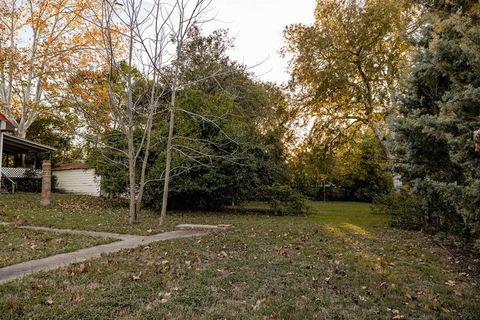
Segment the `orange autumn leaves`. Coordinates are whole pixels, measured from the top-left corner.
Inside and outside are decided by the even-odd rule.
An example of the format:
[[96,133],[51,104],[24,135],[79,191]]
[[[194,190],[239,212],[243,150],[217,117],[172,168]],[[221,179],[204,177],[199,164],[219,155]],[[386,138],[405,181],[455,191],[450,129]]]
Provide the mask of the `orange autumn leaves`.
[[60,112],[55,109],[60,99],[64,99],[69,92],[68,79],[81,70],[95,70],[102,66],[102,61],[99,48],[101,41],[101,33],[95,24],[90,23],[98,10],[98,3],[88,0],[0,0],[0,91],[5,93],[0,98],[0,111],[6,113],[14,123],[20,125],[19,130],[25,132],[33,121],[44,113],[50,115]]

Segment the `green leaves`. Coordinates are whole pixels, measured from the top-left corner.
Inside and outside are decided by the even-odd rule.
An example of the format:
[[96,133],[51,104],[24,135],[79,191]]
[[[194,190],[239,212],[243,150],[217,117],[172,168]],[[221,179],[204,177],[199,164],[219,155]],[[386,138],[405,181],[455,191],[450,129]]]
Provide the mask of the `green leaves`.
[[480,173],[480,168],[474,154],[473,131],[480,126],[480,41],[478,34],[480,27],[478,20],[471,18],[479,15],[479,10],[477,1],[451,1],[447,4],[441,1],[435,2],[429,18],[429,24],[423,31],[423,47],[418,48],[418,57],[409,79],[409,85],[402,100],[401,117],[396,129],[403,157],[403,164],[399,167],[410,182],[412,194],[421,201],[421,211],[417,211],[424,228],[435,232],[456,233],[474,241],[480,238],[480,201],[478,196]]

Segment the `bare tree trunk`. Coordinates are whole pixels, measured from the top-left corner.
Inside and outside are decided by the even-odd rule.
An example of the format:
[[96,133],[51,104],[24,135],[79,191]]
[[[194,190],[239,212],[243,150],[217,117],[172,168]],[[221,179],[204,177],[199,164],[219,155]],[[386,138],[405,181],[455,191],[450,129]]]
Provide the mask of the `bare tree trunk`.
[[[154,4],[154,11],[153,9],[155,19],[154,30],[154,48],[153,55],[150,62],[152,66],[153,73],[152,77],[152,87],[150,93],[150,99],[147,117],[147,121],[144,132],[145,144],[143,160],[141,169],[139,191],[137,197],[136,209],[137,219],[142,208],[142,204],[146,181],[145,183],[146,172],[150,153],[152,130],[154,118],[159,104],[158,97],[157,83],[160,70],[162,63],[163,44],[165,39],[165,36],[163,28],[163,24],[159,19],[162,3],[157,1]],[[141,148],[139,148],[138,155],[140,154]]]
[[[161,214],[159,224],[161,227],[165,221],[168,202],[169,183],[171,166],[172,154],[172,145],[174,129],[175,113],[176,96],[177,86],[177,80],[179,72],[179,61],[177,61],[175,69],[175,73],[173,83],[170,110],[169,129],[167,142],[166,157],[166,162],[164,178],[164,185],[162,199],[162,203]],[[181,49],[181,44],[178,44],[177,53],[177,58],[179,58],[179,54]]]
[[[391,164],[393,164],[395,160],[395,157],[391,151],[383,134],[377,124],[376,122],[370,121],[369,124],[370,127],[373,131],[375,136],[380,143],[385,152],[386,155]],[[395,192],[399,193],[402,190],[403,186],[402,178],[401,174],[395,171],[392,166],[391,172],[392,174],[392,179],[393,185]]]
[[[162,226],[164,222],[166,217],[166,213],[168,202],[169,182],[171,166],[172,154],[172,145],[174,126],[174,122],[175,112],[172,106],[170,110],[169,133],[167,143],[166,163],[164,179],[164,186],[162,200],[162,204],[160,220],[160,226]],[[172,103],[173,105],[176,98],[172,97]]]
[[138,219],[142,206],[143,196],[145,188],[145,178],[148,161],[151,142],[151,134],[153,119],[153,112],[151,112],[147,121],[146,132],[147,137],[146,138],[145,147],[145,151],[142,164],[139,190],[138,195],[136,201],[136,216]]
[[[130,199],[129,204],[129,223],[131,224],[135,223],[137,219],[136,212],[136,163],[134,137],[134,126],[135,106],[133,100],[133,87],[132,83],[133,79],[133,62],[134,40],[134,28],[136,27],[135,20],[131,19],[129,26],[129,36],[128,59],[127,84],[127,104],[128,126],[127,130],[128,148],[129,172],[129,195]],[[136,12],[136,8],[133,1],[131,4],[131,12]]]
[[135,223],[137,219],[136,210],[136,190],[135,167],[135,161],[134,157],[135,157],[134,147],[133,134],[132,129],[129,129],[129,133],[127,138],[128,140],[128,150],[129,172],[129,223],[131,224]]
[[176,35],[177,44],[176,53],[175,70],[173,80],[169,114],[169,128],[167,142],[165,171],[164,178],[164,185],[162,197],[162,202],[161,213],[159,223],[160,227],[164,224],[166,217],[166,213],[168,205],[168,201],[169,183],[171,166],[172,156],[172,145],[174,128],[176,96],[178,84],[178,80],[180,68],[183,39],[185,35],[184,30],[184,7],[179,6],[180,13],[179,18],[180,19],[178,31]]
[[[23,119],[22,120],[20,123],[22,125],[18,127],[17,132],[17,136],[18,136],[25,139],[26,137],[26,132],[28,128],[26,128]],[[18,167],[25,168],[26,168],[26,154],[19,154],[18,157],[19,160]]]

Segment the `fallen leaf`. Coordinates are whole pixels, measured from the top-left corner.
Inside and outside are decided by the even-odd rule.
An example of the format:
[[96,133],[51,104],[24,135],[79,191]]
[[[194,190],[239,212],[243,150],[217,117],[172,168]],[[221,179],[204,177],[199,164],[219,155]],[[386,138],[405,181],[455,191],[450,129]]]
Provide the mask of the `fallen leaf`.
[[142,279],[141,278],[142,273],[141,272],[137,275],[132,275],[131,278],[133,281],[137,281]]
[[287,249],[283,247],[276,247],[273,249],[275,252],[275,253],[281,256],[286,256],[287,254]]
[[170,271],[171,269],[169,265],[166,265],[160,269],[160,273],[166,273]]
[[266,304],[267,300],[266,298],[262,298],[264,299],[260,299],[255,303],[256,304],[252,306],[253,310],[255,310],[255,311],[259,309],[262,305]]
[[446,285],[452,287],[456,285],[456,282],[452,280],[447,280],[449,281],[445,282]]
[[418,298],[415,296],[413,296],[409,294],[406,294],[405,296],[407,299],[413,301],[411,300],[415,300]]
[[228,258],[228,254],[224,251],[222,251],[217,255],[220,257]]
[[79,303],[85,300],[85,299],[81,294],[77,292],[77,293],[74,294],[73,299],[74,302]]
[[168,302],[168,301],[171,297],[173,295],[169,292],[163,294],[163,298],[160,301],[162,304]]
[[87,267],[85,263],[81,263],[79,266],[79,270],[78,271],[79,273],[83,273],[87,271]]
[[189,255],[193,257],[197,257],[198,256],[197,252],[193,251],[191,251],[190,250]]

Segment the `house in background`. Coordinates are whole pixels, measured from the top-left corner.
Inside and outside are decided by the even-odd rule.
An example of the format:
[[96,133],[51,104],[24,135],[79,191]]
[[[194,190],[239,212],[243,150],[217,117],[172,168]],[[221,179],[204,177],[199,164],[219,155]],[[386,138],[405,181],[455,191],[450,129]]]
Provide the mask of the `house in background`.
[[89,168],[87,164],[83,162],[75,162],[73,163],[68,163],[52,169],[52,174],[56,177],[57,181],[56,189],[60,192],[84,195],[101,196],[101,182],[100,177],[96,175],[94,169]]
[[[24,179],[27,173],[31,174],[30,179],[42,179],[42,170],[36,169],[39,165],[36,155],[44,153],[50,154],[50,153],[55,151],[56,149],[49,146],[43,145],[27,139],[21,138],[15,135],[16,128],[4,115],[0,114],[0,193],[5,193],[9,192],[14,193],[17,185],[18,179]],[[31,168],[23,167],[12,159],[19,155],[25,155],[28,154],[35,154],[35,161],[30,164]]]
[[[36,155],[29,164],[30,168],[18,167],[15,161],[13,161],[14,157],[22,154],[32,154],[51,153],[57,149],[22,138],[18,137],[15,134],[16,127],[4,116],[0,113],[0,193],[15,192],[19,180],[26,179],[36,179],[40,180],[42,177],[42,170],[37,169],[39,166]],[[96,176],[94,169],[90,169],[85,162],[76,162],[62,165],[53,169],[52,173],[57,179],[57,189],[61,192],[85,195],[101,196],[100,177]]]

